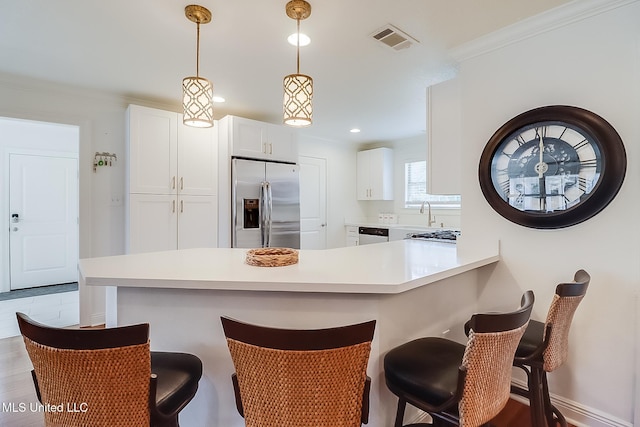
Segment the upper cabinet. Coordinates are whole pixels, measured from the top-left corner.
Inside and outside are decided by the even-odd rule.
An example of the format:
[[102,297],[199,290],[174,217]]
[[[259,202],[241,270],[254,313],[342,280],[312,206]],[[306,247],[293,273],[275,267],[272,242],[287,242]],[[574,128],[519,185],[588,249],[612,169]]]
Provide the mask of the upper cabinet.
[[130,193],[165,194],[175,192],[177,175],[177,113],[173,112],[148,108],[134,105],[130,105],[127,112],[128,124],[128,184]]
[[296,163],[298,162],[297,138],[297,133],[293,129],[280,125],[276,125],[234,116],[227,116],[222,119],[229,122],[227,127],[229,134],[230,151],[232,156]]
[[214,140],[214,131],[210,128],[195,128],[182,125],[182,114],[134,105],[130,105],[128,110],[129,186],[129,193],[160,194],[173,194],[182,193],[192,195],[213,195],[217,193],[217,147]]
[[368,150],[357,152],[357,200],[393,200],[393,150],[389,148],[379,148]]
[[428,176],[428,194],[455,195],[461,193],[461,170],[460,166],[461,146],[461,116],[459,84],[458,79],[454,78],[428,88],[428,106],[427,110],[428,134],[428,166],[427,170]]

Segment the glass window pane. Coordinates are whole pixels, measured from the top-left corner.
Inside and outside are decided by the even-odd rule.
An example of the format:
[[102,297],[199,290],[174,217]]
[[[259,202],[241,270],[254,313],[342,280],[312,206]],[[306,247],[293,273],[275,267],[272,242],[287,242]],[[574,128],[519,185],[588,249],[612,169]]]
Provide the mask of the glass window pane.
[[461,199],[459,195],[431,195],[427,194],[427,184],[426,161],[413,161],[411,162],[405,162],[405,178],[404,187],[405,199],[405,208],[410,208],[419,207],[424,201],[428,201],[434,205],[438,205],[450,207],[460,207]]

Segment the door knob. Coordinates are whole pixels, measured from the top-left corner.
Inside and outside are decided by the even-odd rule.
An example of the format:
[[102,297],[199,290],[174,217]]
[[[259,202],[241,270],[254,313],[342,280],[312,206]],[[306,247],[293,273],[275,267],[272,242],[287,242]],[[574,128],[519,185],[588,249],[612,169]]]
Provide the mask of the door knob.
[[319,225],[322,227],[325,227],[326,225],[327,224],[323,223]]
[[13,227],[12,231],[17,232],[19,230],[18,227]]

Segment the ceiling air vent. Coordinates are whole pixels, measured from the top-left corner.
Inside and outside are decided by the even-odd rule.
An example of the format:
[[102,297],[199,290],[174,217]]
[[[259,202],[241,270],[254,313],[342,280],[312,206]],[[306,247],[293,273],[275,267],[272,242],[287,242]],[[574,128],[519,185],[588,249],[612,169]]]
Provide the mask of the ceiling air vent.
[[374,39],[395,50],[400,50],[405,49],[418,42],[417,40],[395,27],[389,24],[386,25],[386,26],[377,30],[371,35]]

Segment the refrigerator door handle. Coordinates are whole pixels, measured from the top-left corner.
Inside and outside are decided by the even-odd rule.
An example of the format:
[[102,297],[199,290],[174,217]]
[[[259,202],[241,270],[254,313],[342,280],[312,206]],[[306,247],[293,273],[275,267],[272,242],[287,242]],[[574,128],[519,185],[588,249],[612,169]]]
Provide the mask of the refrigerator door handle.
[[266,247],[266,239],[267,217],[267,183],[263,181],[260,188],[260,204],[259,208],[260,214],[260,243],[261,247]]
[[266,243],[265,247],[271,247],[272,221],[272,211],[273,207],[272,198],[272,191],[270,182],[266,182],[267,198],[267,214],[266,212],[267,220],[266,219],[267,228],[265,233],[266,237]]

